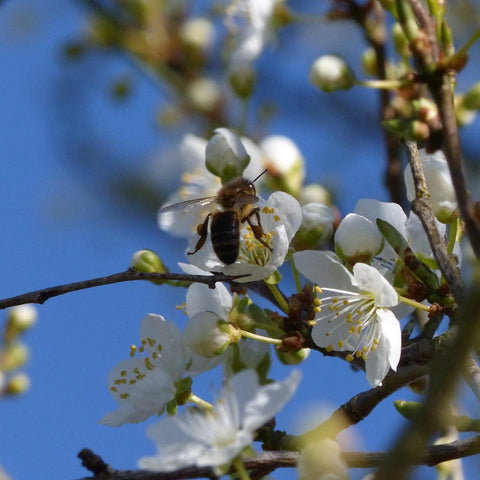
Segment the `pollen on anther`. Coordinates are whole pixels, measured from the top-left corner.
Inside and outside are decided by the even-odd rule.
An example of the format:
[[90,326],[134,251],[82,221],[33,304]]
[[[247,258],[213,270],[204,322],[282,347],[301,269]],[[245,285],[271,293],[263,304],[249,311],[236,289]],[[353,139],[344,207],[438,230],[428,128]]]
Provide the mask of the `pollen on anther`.
[[274,219],[277,223],[280,219],[281,218],[277,215],[274,215]]
[[154,368],[153,364],[151,363],[150,358],[145,358],[144,361],[145,367],[150,370],[153,370]]
[[314,307],[314,312],[318,313],[322,311],[322,307],[316,306],[318,307]]
[[344,345],[344,341],[340,340],[338,342],[338,346],[339,348],[343,348],[345,344]]
[[111,391],[116,392],[118,391],[116,387],[115,386],[111,386],[110,389]]
[[327,352],[329,352],[333,351],[333,345],[328,345],[326,348]]
[[322,304],[322,300],[318,298],[315,298],[314,300],[314,304],[317,306]]
[[356,332],[356,328],[353,326],[349,328],[349,333],[353,333],[352,334]]
[[135,353],[137,349],[136,345],[131,345],[130,348],[130,357],[134,357]]
[[345,358],[347,362],[351,362],[355,359],[354,358],[352,354],[348,354]]
[[128,399],[130,395],[129,393],[122,393],[124,394],[120,394],[120,398],[124,399]]
[[126,370],[122,370],[120,373],[121,377],[125,377],[127,375],[127,371]]
[[323,293],[322,289],[318,286],[315,286],[315,289],[317,293],[321,294]]

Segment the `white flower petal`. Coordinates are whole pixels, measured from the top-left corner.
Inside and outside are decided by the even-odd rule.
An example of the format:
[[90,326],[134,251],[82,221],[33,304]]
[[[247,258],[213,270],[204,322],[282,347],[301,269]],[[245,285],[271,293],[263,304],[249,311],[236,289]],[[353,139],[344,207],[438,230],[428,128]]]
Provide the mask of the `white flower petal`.
[[321,251],[305,250],[294,254],[295,265],[302,275],[311,281],[322,287],[331,287],[337,289],[353,292],[358,291],[354,277],[350,273],[333,253]]
[[363,263],[358,263],[353,266],[354,276],[358,286],[362,290],[373,294],[375,298],[375,305],[378,307],[388,307],[397,305],[399,301],[398,299],[398,295],[395,290],[390,284],[375,268]]
[[189,317],[191,317],[198,313],[208,311],[216,313],[220,317],[226,319],[232,307],[232,297],[225,286],[218,281],[214,289],[210,289],[208,285],[197,283],[193,283],[189,288],[186,297],[186,311]]

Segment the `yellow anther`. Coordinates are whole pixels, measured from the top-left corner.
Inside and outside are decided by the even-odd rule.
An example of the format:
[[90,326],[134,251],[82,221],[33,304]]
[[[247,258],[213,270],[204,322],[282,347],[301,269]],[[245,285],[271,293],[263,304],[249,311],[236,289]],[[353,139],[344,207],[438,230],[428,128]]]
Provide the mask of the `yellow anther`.
[[322,300],[318,298],[315,298],[314,300],[314,304],[316,305],[320,305],[322,304]]
[[124,399],[128,399],[130,395],[129,393],[122,393],[124,394],[120,394],[120,398]]
[[347,362],[351,362],[355,359],[354,358],[352,354],[348,354],[345,359],[346,359]]
[[139,352],[142,353],[143,353],[145,349],[143,345],[139,348]]
[[333,351],[334,347],[333,349],[333,345],[328,345],[326,348],[327,352],[329,352]]
[[142,346],[145,346],[147,342],[146,343],[146,339],[143,339],[141,340]]
[[176,306],[176,309],[179,310],[184,310],[186,307],[186,303],[184,302]]
[[348,323],[352,323],[352,321],[353,323],[352,316],[351,312],[347,312],[346,317],[347,324]]
[[140,374],[138,367],[135,367],[133,370],[133,371],[136,375]]
[[153,370],[154,368],[153,364],[151,362],[150,357],[149,359],[148,357],[144,359],[145,367],[149,370]]
[[362,328],[360,325],[357,329],[357,331],[360,335],[362,332]]
[[338,346],[339,348],[343,348],[344,346],[344,341],[340,340],[338,342]]
[[157,359],[158,356],[157,352],[153,351],[151,355],[153,359]]
[[131,345],[130,348],[130,357],[134,357],[135,353],[137,349],[136,345]]
[[116,379],[115,381],[114,379],[114,384],[117,385],[121,385],[123,383],[122,379]]
[[317,322],[314,320],[311,320],[307,321],[307,323],[309,326],[313,326],[316,325]]
[[152,346],[155,345],[156,341],[150,337],[149,338],[148,336],[147,341],[150,347],[154,347]]
[[163,348],[161,344],[159,344],[157,345],[157,349],[160,353],[162,349]]
[[375,344],[370,348],[370,351],[373,351],[371,352],[375,351],[378,345],[375,345]]
[[125,377],[127,375],[127,371],[126,370],[122,370],[120,373],[121,377]]
[[358,358],[362,357],[363,353],[362,351],[356,351],[355,354],[357,357]]
[[349,328],[349,333],[353,333],[352,334],[356,332],[356,328],[353,326]]
[[322,308],[318,306],[319,307],[314,307],[314,312],[318,313],[322,311]]
[[129,385],[132,385],[136,383],[137,381],[136,379],[132,379],[129,381]]
[[280,219],[281,218],[277,215],[274,215],[274,219],[277,223]]
[[349,303],[350,302],[346,299],[344,299],[343,302],[344,305],[348,305]]
[[327,332],[325,334],[326,337],[330,336],[330,334],[331,333]]
[[333,304],[337,303],[339,300],[339,299],[335,297],[336,298],[332,298],[332,300],[331,300]]
[[315,286],[315,289],[317,293],[321,294],[323,293],[322,289],[318,286]]
[[115,386],[111,386],[110,389],[111,391],[116,392],[118,391],[116,387]]
[[365,362],[367,359],[367,354],[365,353],[362,354],[362,358]]
[[373,341],[374,344],[377,345],[379,344],[379,339],[378,338],[374,338]]
[[368,350],[368,348],[365,344],[362,348],[363,353],[364,352],[367,352]]

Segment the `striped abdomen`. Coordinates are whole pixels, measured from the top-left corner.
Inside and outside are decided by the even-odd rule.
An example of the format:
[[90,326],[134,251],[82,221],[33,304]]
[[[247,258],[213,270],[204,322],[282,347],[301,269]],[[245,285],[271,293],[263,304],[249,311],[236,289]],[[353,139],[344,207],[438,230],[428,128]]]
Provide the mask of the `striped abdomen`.
[[237,213],[234,211],[219,211],[214,214],[211,223],[211,239],[214,250],[219,259],[224,263],[228,265],[235,262],[239,253],[239,221]]

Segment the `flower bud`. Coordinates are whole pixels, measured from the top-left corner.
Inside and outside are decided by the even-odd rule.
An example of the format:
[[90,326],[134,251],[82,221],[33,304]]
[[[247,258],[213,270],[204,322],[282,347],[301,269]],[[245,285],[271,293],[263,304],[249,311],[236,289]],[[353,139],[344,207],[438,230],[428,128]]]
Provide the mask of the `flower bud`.
[[[133,254],[131,261],[130,266],[134,268],[139,272],[148,273],[168,273],[169,269],[164,265],[162,261],[159,257],[154,251],[148,249],[144,249],[138,251]],[[157,285],[161,285],[166,281],[162,280],[151,280],[151,282]]]
[[249,163],[250,158],[239,137],[229,130],[225,128],[217,128],[213,136],[209,141],[206,147],[206,166],[209,171],[215,175],[221,178],[223,183],[241,175]]
[[230,85],[233,91],[239,98],[244,99],[248,99],[252,94],[255,86],[256,80],[256,72],[254,68],[250,65],[245,65],[240,68],[236,68],[231,70],[229,74],[229,79]]
[[430,129],[428,125],[424,122],[417,120],[413,120],[407,123],[407,127],[405,131],[405,136],[409,139],[417,142],[421,142],[427,140],[430,136]]
[[351,266],[358,262],[368,263],[382,250],[384,242],[383,237],[376,226],[371,221],[364,217],[355,213],[351,213],[346,216],[340,224],[335,234],[335,250],[338,256],[347,261]]
[[5,372],[9,372],[19,368],[25,365],[28,360],[30,355],[28,347],[22,343],[18,342],[11,342],[0,351],[0,370]]
[[303,156],[297,146],[290,138],[279,135],[273,135],[266,138],[259,144],[264,156],[264,163],[268,170],[269,176],[266,180],[266,185],[269,189],[285,191],[295,196],[300,191],[303,181],[305,173]]
[[[424,172],[434,214],[441,223],[449,223],[455,220],[458,216],[456,197],[449,170],[447,162],[443,152],[439,150],[431,154],[427,154],[423,148],[419,152],[422,161]],[[408,165],[404,171],[404,175],[407,191],[407,197],[410,202],[415,198],[415,189],[410,166]]]
[[235,343],[242,337],[236,328],[231,325],[226,323],[216,314],[212,312],[201,312],[192,316],[189,320],[182,335],[183,342],[195,353],[200,356],[208,358],[221,354],[226,350],[231,343]]
[[323,186],[319,184],[310,184],[303,187],[299,195],[299,200],[302,205],[305,205],[309,203],[320,203],[326,205],[332,205],[332,200],[331,193]]
[[471,110],[480,110],[480,82],[478,82],[467,92],[464,94],[463,103],[464,107]]
[[419,402],[413,401],[398,400],[394,400],[394,405],[397,411],[405,418],[412,421],[421,409],[423,405]]
[[408,40],[400,24],[395,22],[392,29],[392,34],[396,51],[403,57],[409,57],[411,54]]
[[296,250],[300,250],[313,249],[320,244],[329,240],[333,233],[333,228],[334,214],[330,208],[320,203],[311,203],[302,206],[302,223],[294,238],[294,243]]
[[362,66],[365,73],[370,76],[375,77],[378,75],[377,70],[377,56],[375,50],[372,48],[368,48],[363,52],[362,57]]
[[318,58],[313,64],[310,71],[310,82],[325,92],[330,92],[341,89],[349,89],[355,84],[355,77],[353,72],[343,58],[336,55],[325,55]]
[[476,111],[471,109],[465,108],[465,97],[462,95],[456,95],[454,100],[455,106],[455,112],[457,124],[462,127],[470,125],[475,120],[476,116]]
[[324,439],[309,444],[302,450],[299,456],[297,465],[298,471],[298,476],[299,480],[349,480],[347,466],[340,454],[340,449],[338,445],[335,441],[328,439]]
[[219,106],[221,99],[221,92],[219,86],[214,80],[205,77],[201,77],[190,82],[187,87],[186,95],[192,106],[201,112],[208,113],[213,111]]
[[32,327],[36,322],[38,316],[36,308],[32,305],[26,304],[13,307],[8,310],[7,317],[7,324],[5,336],[7,340],[12,340],[19,334]]
[[5,388],[5,393],[8,395],[19,395],[24,393],[30,388],[31,382],[29,376],[24,373],[18,373],[13,375],[8,379],[7,384]]
[[206,50],[212,45],[214,38],[214,29],[212,23],[208,19],[200,17],[192,18],[185,21],[181,26],[179,30],[179,37],[183,44],[189,48],[202,51]]
[[310,353],[310,348],[303,348],[297,351],[284,352],[276,349],[275,351],[278,358],[283,364],[288,365],[297,365],[304,361],[308,357]]
[[418,119],[430,125],[433,121],[439,121],[439,116],[438,109],[435,103],[431,100],[427,98],[423,97],[412,101],[412,105],[415,113]]

